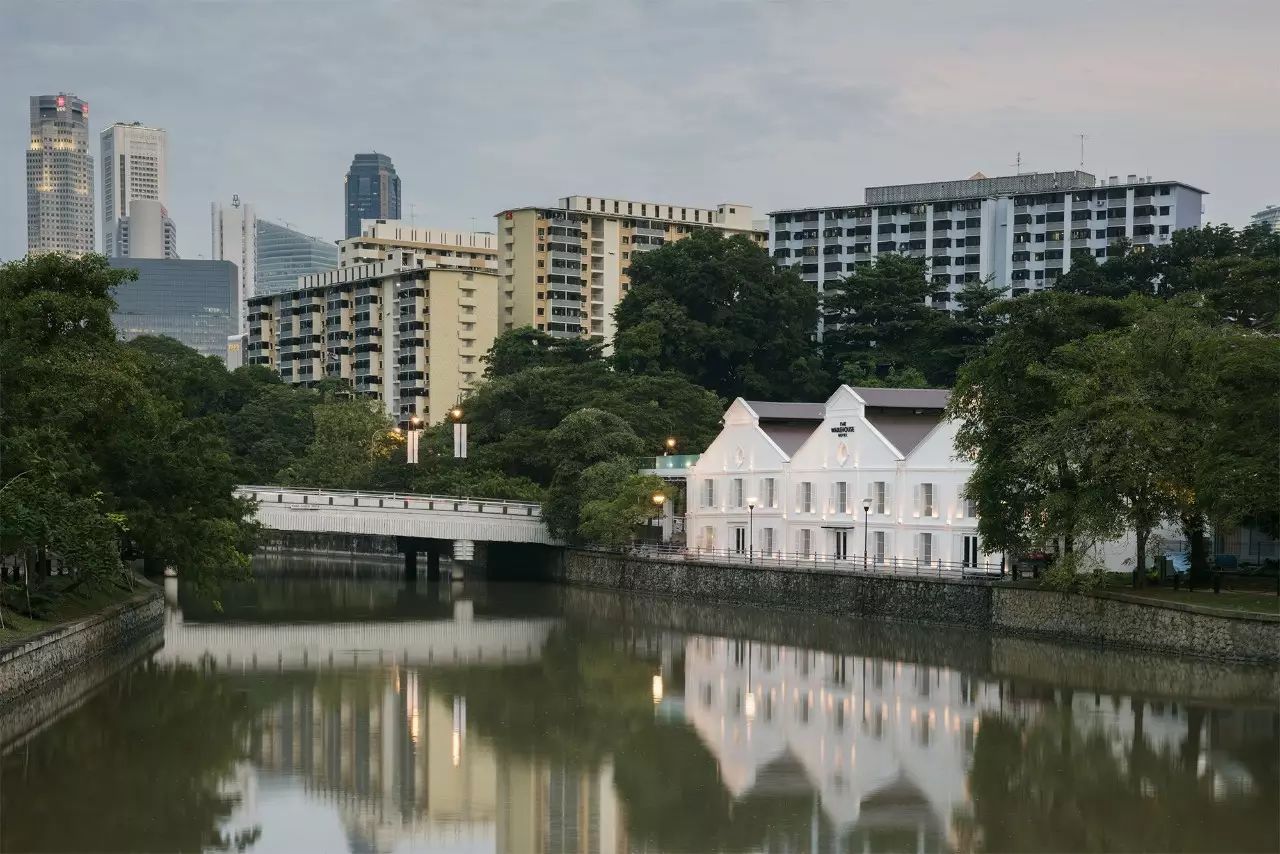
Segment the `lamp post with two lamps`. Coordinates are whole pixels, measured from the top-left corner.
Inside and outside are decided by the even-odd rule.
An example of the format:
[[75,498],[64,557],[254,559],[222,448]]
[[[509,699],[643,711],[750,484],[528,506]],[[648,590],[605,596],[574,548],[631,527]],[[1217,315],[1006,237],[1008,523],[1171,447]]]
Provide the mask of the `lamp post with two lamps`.
[[872,504],[872,499],[870,497],[863,499],[864,517],[864,572],[868,567],[868,548],[869,514]]

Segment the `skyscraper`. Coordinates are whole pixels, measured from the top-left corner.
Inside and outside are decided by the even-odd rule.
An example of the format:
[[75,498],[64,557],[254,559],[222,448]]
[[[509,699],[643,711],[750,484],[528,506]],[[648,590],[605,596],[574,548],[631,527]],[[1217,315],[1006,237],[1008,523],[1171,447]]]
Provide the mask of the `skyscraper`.
[[245,301],[255,294],[257,221],[254,205],[242,203],[239,195],[233,195],[231,204],[227,206],[211,203],[211,218],[212,234],[211,259],[234,262],[237,269],[237,278],[233,304],[236,318],[235,331],[245,332]]
[[346,238],[360,236],[362,219],[399,219],[401,215],[401,184],[391,160],[387,155],[376,153],[363,153],[355,155],[345,179],[345,196]]
[[30,253],[60,252],[76,256],[94,251],[93,157],[88,150],[88,103],[74,94],[30,96],[30,140],[26,156],[27,174],[28,248]]
[[[132,203],[136,201],[157,201],[162,207],[168,203],[167,180],[167,133],[164,129],[148,127],[136,122],[129,124],[118,122],[101,132],[102,201],[103,247],[105,254],[115,257],[129,255],[130,243],[134,248],[163,242],[164,223],[150,215],[155,206],[148,206],[149,212],[128,228],[132,240],[126,241],[118,233],[120,222],[132,214]],[[141,238],[138,232],[143,226],[158,233]],[[177,257],[167,255],[150,257]]]

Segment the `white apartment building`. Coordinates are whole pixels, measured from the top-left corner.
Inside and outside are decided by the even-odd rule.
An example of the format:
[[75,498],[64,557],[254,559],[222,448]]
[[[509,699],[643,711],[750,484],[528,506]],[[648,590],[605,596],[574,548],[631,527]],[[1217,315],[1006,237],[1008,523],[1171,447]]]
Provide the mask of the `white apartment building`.
[[556,336],[601,338],[609,348],[615,333],[613,311],[630,287],[630,260],[636,255],[683,238],[698,230],[715,229],[728,236],[742,233],[763,246],[766,236],[754,226],[751,206],[724,202],[715,208],[590,196],[561,197],[556,207],[543,208],[529,207],[508,210],[497,214],[497,228],[502,317],[500,331],[528,325]]
[[1273,231],[1280,232],[1280,205],[1270,205],[1251,216],[1251,225],[1261,225],[1270,229]]
[[361,235],[341,240],[338,245],[338,267],[385,261],[404,268],[447,267],[496,271],[498,266],[496,236],[489,232],[462,232],[422,228],[400,220],[361,220]]
[[[168,200],[167,165],[167,133],[164,129],[145,126],[138,122],[130,123],[117,122],[100,133],[102,180],[102,222],[105,253],[112,257],[125,256],[140,243],[138,236],[144,226],[148,231],[154,226],[159,242],[164,240],[164,222],[154,221],[150,213],[144,214],[142,223],[133,217],[132,202],[144,200],[157,202],[163,207]],[[128,238],[117,235],[118,222],[130,217]],[[132,257],[177,257],[176,252],[172,255],[136,255]]]
[[849,273],[885,253],[897,253],[926,260],[935,289],[930,302],[939,309],[954,309],[954,295],[969,282],[990,280],[1015,296],[1045,287],[1070,269],[1073,258],[1084,254],[1102,261],[1112,243],[1123,237],[1140,249],[1170,241],[1173,231],[1201,225],[1203,190],[1177,181],[1158,181],[1130,173],[1124,181],[1115,175],[1101,181],[1083,170],[989,178],[979,173],[968,179],[866,188],[863,204],[783,210],[770,213],[769,249],[778,264],[793,268],[820,293],[837,288]]
[[725,413],[723,430],[689,470],[686,530],[691,549],[730,551],[759,558],[797,558],[861,563],[864,557],[873,564],[894,567],[980,566],[1000,563],[1001,556],[986,553],[978,539],[975,509],[961,494],[973,466],[956,458],[953,450],[957,424],[942,417],[951,393],[945,390],[840,387],[825,403],[783,403],[736,400]]

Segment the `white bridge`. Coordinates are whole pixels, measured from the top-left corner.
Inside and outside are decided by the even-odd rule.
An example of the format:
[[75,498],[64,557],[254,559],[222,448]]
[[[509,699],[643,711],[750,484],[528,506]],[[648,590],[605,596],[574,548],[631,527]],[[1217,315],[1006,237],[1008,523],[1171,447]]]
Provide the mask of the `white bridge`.
[[258,501],[257,520],[268,529],[282,531],[391,536],[424,540],[453,541],[455,559],[470,559],[472,543],[483,542],[555,544],[542,519],[541,505],[534,503],[449,496],[364,492],[249,485],[237,487],[237,495]]

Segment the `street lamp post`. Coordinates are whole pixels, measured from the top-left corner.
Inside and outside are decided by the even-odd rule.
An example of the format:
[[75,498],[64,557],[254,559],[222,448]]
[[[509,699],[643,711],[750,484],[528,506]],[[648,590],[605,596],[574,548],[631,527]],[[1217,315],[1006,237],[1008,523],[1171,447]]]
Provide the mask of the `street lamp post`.
[[676,439],[673,437],[669,437],[665,440],[664,447],[664,456],[671,455],[674,451],[676,447]]
[[868,547],[869,525],[869,514],[873,500],[869,497],[863,500],[864,514],[864,572],[868,567]]
[[753,512],[758,500],[754,496],[748,499],[747,505],[749,512],[749,564],[754,564],[753,529]]

